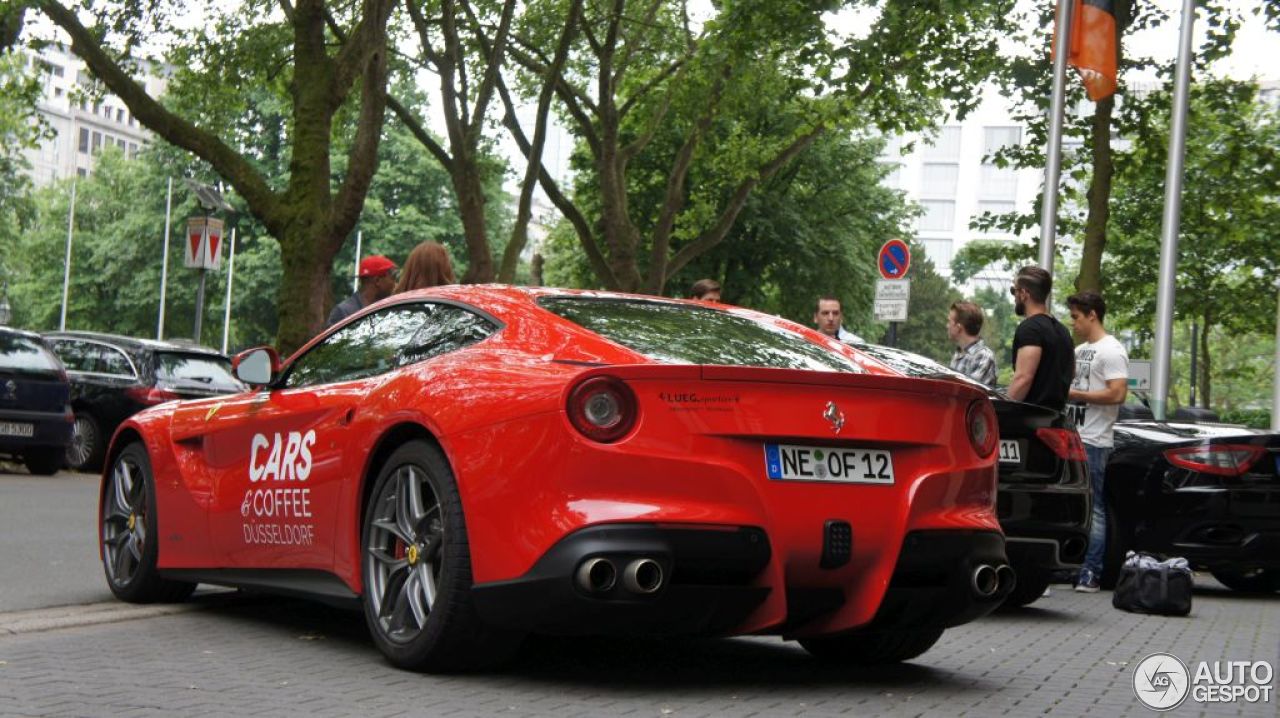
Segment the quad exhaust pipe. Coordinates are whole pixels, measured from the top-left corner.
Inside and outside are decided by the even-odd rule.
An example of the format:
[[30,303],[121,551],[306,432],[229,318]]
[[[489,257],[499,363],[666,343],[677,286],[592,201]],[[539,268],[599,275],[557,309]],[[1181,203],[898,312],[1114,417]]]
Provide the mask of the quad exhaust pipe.
[[644,595],[651,595],[659,591],[665,583],[665,574],[661,564],[652,558],[646,557],[631,559],[619,573],[617,562],[607,557],[592,557],[581,562],[574,574],[575,584],[586,593],[598,596],[613,591],[621,579],[621,586],[629,593]]
[[1013,589],[1016,582],[1016,575],[1010,566],[1006,564],[995,566],[988,564],[981,564],[975,567],[971,575],[971,588],[976,596],[983,599],[1006,595]]

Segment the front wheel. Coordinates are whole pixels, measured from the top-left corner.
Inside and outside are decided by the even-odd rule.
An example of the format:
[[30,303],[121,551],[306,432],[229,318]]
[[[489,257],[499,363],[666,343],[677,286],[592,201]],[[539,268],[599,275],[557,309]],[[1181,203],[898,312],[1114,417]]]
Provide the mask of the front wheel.
[[800,645],[814,657],[827,661],[863,665],[897,663],[915,658],[930,649],[941,638],[944,628],[921,628],[916,629],[882,630],[862,630],[836,636],[800,640]]
[[445,457],[437,447],[425,441],[411,441],[398,448],[389,458],[376,479],[364,519],[362,534],[363,603],[367,624],[377,646],[394,665],[407,669],[443,672],[482,668],[509,658],[519,639],[484,625],[471,601],[472,573],[466,526],[457,487]]
[[163,579],[158,572],[157,511],[153,477],[148,455],[142,442],[134,442],[121,451],[104,480],[101,497],[100,534],[101,538],[101,555],[109,587],[118,598],[132,603],[173,602],[182,601],[192,593],[196,584]]
[[1280,591],[1280,570],[1274,569],[1254,569],[1250,570],[1211,570],[1213,577],[1229,588],[1235,591],[1250,593],[1269,593]]

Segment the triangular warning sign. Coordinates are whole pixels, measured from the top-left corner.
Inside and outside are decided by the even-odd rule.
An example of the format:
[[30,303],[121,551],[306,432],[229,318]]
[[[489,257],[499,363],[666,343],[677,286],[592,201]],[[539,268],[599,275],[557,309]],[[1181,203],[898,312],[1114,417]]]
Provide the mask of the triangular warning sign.
[[208,253],[210,257],[215,257],[219,256],[219,247],[220,235],[212,233],[209,236],[209,248]]
[[190,252],[189,257],[194,261],[199,261],[199,252],[202,235],[202,233],[189,233]]

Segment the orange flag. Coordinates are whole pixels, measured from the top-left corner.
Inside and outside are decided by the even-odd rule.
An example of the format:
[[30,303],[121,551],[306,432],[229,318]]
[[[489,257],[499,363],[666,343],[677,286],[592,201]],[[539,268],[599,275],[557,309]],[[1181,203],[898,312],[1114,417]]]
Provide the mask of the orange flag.
[[1096,102],[1114,94],[1117,86],[1117,68],[1116,25],[1113,0],[1074,0],[1075,4],[1068,58],[1068,63],[1078,70],[1090,99]]

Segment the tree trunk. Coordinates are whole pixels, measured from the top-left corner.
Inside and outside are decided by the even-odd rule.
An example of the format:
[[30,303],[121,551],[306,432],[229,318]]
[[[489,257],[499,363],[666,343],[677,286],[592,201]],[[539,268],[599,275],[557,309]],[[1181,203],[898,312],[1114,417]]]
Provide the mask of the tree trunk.
[[323,329],[327,318],[326,311],[329,302],[332,254],[319,248],[336,245],[333,237],[317,237],[315,224],[299,222],[290,225],[280,237],[282,274],[277,296],[277,312],[280,319],[277,335],[277,345],[282,354],[287,356],[302,346]]
[[465,283],[488,283],[494,281],[495,275],[493,260],[488,241],[485,211],[486,200],[479,166],[473,157],[464,157],[458,152],[454,157],[451,177],[457,198],[468,254],[468,268],[461,281]]

